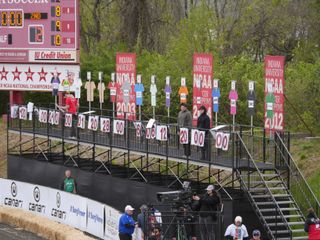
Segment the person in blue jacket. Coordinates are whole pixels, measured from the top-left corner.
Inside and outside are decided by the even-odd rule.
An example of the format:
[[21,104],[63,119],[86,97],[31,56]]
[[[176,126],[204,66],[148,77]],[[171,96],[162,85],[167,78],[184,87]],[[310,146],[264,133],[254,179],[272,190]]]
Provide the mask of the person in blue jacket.
[[132,235],[134,232],[136,223],[132,217],[134,209],[131,205],[127,205],[125,208],[125,213],[120,217],[119,224],[119,236],[120,240],[132,240]]

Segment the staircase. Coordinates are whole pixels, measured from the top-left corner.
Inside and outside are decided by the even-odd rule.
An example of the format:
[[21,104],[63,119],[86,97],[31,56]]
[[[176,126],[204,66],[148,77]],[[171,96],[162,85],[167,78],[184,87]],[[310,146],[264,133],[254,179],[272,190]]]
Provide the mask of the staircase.
[[248,163],[248,168],[243,167],[236,170],[241,186],[247,194],[248,198],[268,235],[269,239],[289,240],[308,239],[307,233],[304,232],[304,227],[305,217],[294,197],[292,196],[291,192],[279,171],[275,168],[266,170],[260,169],[254,160],[251,155],[239,134],[237,134],[238,142],[238,148],[241,148],[242,156]]

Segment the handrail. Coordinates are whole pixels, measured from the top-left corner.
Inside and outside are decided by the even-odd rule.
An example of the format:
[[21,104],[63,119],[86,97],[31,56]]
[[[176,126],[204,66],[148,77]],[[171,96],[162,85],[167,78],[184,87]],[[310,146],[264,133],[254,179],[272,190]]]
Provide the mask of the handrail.
[[[265,186],[271,197],[273,202],[276,206],[277,208],[277,212],[280,208],[280,207],[276,201],[271,191],[268,186],[265,182],[263,176],[262,176],[260,171],[257,165],[253,159],[251,155],[239,133],[240,132],[236,132],[237,135],[249,158],[256,170],[259,176],[263,181]],[[288,231],[290,231],[290,235],[292,235],[292,231],[291,230],[288,226],[288,223],[283,214],[281,211],[279,211],[281,219],[285,223],[287,224],[285,225]],[[271,235],[273,236],[271,229],[270,231]]]
[[[283,141],[278,132],[275,132],[275,133],[277,137],[280,141],[282,146],[283,146],[291,161],[290,163],[292,163],[299,175],[303,181],[305,185],[314,199],[313,199],[317,205],[318,212],[320,209],[320,204],[317,198],[307,182],[300,170],[296,164],[290,152],[287,148]],[[279,151],[281,155],[284,160],[286,159],[284,155],[276,141],[274,141],[275,144]],[[290,173],[294,172],[291,166],[287,161],[284,161],[289,169],[290,169]],[[309,199],[306,199],[309,203],[310,206],[312,207],[311,203],[309,201]],[[290,174],[290,176],[295,177],[295,175]],[[298,183],[300,187],[301,185],[298,180],[297,183]],[[302,191],[302,188],[301,189]]]

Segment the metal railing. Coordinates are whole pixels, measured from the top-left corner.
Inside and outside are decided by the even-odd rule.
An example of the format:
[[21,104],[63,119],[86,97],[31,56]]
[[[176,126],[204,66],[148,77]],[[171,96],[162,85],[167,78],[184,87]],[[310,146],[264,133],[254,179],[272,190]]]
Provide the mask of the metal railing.
[[[33,114],[32,120],[22,120],[18,118],[8,118],[8,130],[14,130],[36,136],[41,135],[48,138],[55,138],[60,141],[70,141],[96,145],[138,152],[148,155],[162,156],[162,158],[175,158],[184,160],[187,162],[195,162],[220,165],[227,168],[233,168],[232,155],[231,147],[228,151],[222,151],[214,147],[214,140],[212,135],[207,131],[204,142],[205,156],[203,159],[201,155],[201,148],[190,144],[190,134],[192,129],[204,130],[197,128],[189,128],[189,144],[185,145],[190,148],[190,155],[185,157],[184,145],[180,144],[180,127],[176,124],[171,124],[156,122],[156,124],[162,125],[167,127],[168,135],[167,141],[162,141],[158,140],[153,136],[147,140],[146,136],[147,128],[146,130],[147,120],[141,120],[142,126],[141,130],[138,135],[136,124],[138,121],[127,120],[126,113],[124,119],[114,118],[112,112],[108,111],[104,111],[104,115],[97,114],[96,116],[110,118],[110,132],[101,132],[99,124],[97,131],[87,129],[76,128],[76,138],[71,138],[72,128],[65,126],[65,115],[60,113],[59,124],[55,125],[49,123],[49,113],[47,116],[47,123],[40,122],[38,116],[39,110],[54,111],[55,109],[41,107],[37,107]],[[113,133],[113,120],[124,120],[124,131],[122,135]],[[86,123],[88,119],[88,115],[86,115]],[[74,125],[78,121],[73,121]]]
[[[242,174],[241,170],[237,169],[237,173],[242,187],[244,187],[249,197],[251,204],[255,209],[258,217],[262,222],[264,227],[270,238],[275,239],[277,234],[278,228],[276,224],[283,223],[286,229],[292,238],[292,233],[288,225],[288,223],[283,214],[280,210],[280,207],[273,195],[270,189],[266,183],[263,177],[259,168],[249,151],[240,134],[241,133],[235,133],[238,141],[237,151],[242,151],[242,157],[247,159],[247,168],[245,169],[246,175]],[[265,219],[257,204],[251,195],[250,191],[252,188],[259,187],[259,184],[256,184],[256,182],[260,182],[260,188],[262,184],[262,186],[266,191],[271,200],[275,210],[275,233],[272,232]],[[281,221],[278,221],[278,216],[280,217]],[[237,156],[241,156],[238,153]],[[237,158],[237,163],[239,160]]]
[[288,186],[286,187],[290,188],[292,195],[299,205],[300,208],[305,217],[306,217],[309,208],[313,208],[317,215],[320,216],[320,205],[319,201],[312,190],[308,183],[302,174],[295,162],[290,152],[287,147],[284,143],[283,139],[280,134],[276,132],[274,141],[276,148],[277,153],[282,159],[288,169],[288,173],[291,173],[287,177],[287,182]]

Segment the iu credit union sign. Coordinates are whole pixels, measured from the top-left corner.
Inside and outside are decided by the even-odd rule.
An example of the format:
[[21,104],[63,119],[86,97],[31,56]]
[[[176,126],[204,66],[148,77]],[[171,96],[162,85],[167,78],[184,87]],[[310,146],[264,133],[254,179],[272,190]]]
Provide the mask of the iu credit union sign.
[[79,68],[79,0],[70,0],[66,1],[54,0],[0,0],[0,90],[43,91],[51,91],[51,79],[54,72],[57,72],[61,81],[70,78],[70,75],[74,75],[78,78]]

